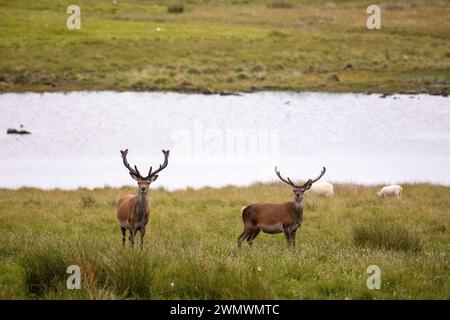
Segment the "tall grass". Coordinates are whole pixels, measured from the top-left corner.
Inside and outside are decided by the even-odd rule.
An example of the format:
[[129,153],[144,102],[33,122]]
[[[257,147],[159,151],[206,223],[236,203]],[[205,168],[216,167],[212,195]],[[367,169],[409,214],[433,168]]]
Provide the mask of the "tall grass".
[[404,226],[391,223],[381,223],[376,221],[358,225],[352,228],[352,232],[353,240],[357,246],[380,249],[418,252],[422,250],[423,244],[418,234]]
[[[121,195],[135,192],[132,188],[64,191],[60,190],[47,191],[35,189],[0,190],[0,298],[5,299],[27,298],[36,299],[281,299],[333,299],[450,298],[448,251],[450,216],[450,188],[430,185],[405,185],[403,198],[399,200],[381,199],[376,196],[378,186],[336,185],[334,198],[324,198],[307,195],[304,200],[304,222],[297,235],[297,247],[288,249],[283,235],[268,235],[261,232],[250,249],[246,244],[239,251],[236,247],[236,238],[242,231],[241,206],[256,202],[283,202],[291,199],[291,191],[280,184],[259,184],[248,187],[205,188],[198,190],[189,189],[171,192],[160,189],[150,189],[152,212],[143,250],[122,247],[120,229],[115,217],[116,202]],[[384,276],[382,290],[368,290],[366,286],[366,268],[372,264],[379,265]],[[68,290],[66,268],[75,264],[81,268],[82,290]]]
[[76,248],[79,244],[71,244],[63,246],[56,246],[48,244],[25,252],[21,260],[21,264],[25,271],[24,279],[26,283],[28,296],[37,298],[50,297],[55,297],[59,298],[72,297],[71,293],[79,293],[68,291],[65,284],[67,277],[66,270],[69,265],[80,265],[83,287],[82,295],[94,298],[101,298],[104,292],[108,292],[110,297],[129,299],[155,299],[166,297],[188,299],[194,297],[204,299],[228,299],[232,298],[247,299],[264,299],[273,298],[273,294],[267,281],[256,272],[255,268],[243,268],[239,265],[225,261],[207,259],[200,260],[187,256],[183,258],[174,265],[172,270],[167,264],[171,257],[163,253],[150,250],[143,251],[118,248],[116,247],[101,253],[96,252],[95,248],[86,245]]
[[69,262],[67,257],[62,250],[58,250],[56,246],[52,245],[49,245],[44,248],[39,246],[32,249],[25,250],[21,260],[21,263],[25,270],[28,292],[32,295],[43,295],[48,290],[56,290],[57,284],[61,282],[65,279],[65,272],[67,267],[73,263]]

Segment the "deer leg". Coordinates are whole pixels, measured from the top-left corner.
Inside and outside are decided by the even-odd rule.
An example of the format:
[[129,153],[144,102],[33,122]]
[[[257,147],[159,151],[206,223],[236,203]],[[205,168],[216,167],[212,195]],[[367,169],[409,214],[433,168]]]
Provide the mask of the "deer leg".
[[286,230],[288,229],[284,229],[284,233],[286,240],[286,241],[289,247],[291,245],[290,242],[290,235],[289,231]]
[[238,238],[237,243],[237,247],[240,248],[242,244],[242,241],[248,237],[252,232],[252,230],[245,228],[241,235]]
[[296,234],[297,230],[293,231],[292,231],[290,235],[291,237],[291,246],[294,247],[295,247],[296,239]]
[[258,226],[248,237],[247,240],[248,243],[251,247],[253,244],[253,240],[257,237],[261,230]]
[[132,228],[130,228],[130,235],[129,239],[132,247],[134,247],[134,246],[135,230]]
[[292,239],[295,238],[295,233],[293,237],[293,232],[291,227],[287,226],[288,227],[284,227],[283,229],[286,240],[289,247],[293,247],[293,242],[295,242],[296,241]]
[[121,227],[122,237],[123,248],[125,246],[126,238],[126,229],[123,227]]
[[140,247],[141,251],[143,249],[143,245],[145,233],[146,231],[145,227],[143,228],[141,228],[140,231]]

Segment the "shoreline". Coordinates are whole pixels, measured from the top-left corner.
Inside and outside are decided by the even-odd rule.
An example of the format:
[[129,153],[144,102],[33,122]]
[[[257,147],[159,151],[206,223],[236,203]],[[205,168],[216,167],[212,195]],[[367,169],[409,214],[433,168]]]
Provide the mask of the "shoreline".
[[239,96],[243,94],[248,94],[265,92],[272,93],[295,93],[293,94],[310,93],[337,94],[351,94],[374,95],[380,95],[380,98],[385,98],[394,95],[424,95],[448,97],[450,96],[450,92],[444,91],[369,91],[319,90],[308,89],[304,90],[295,90],[283,88],[264,88],[252,90],[238,90],[234,91],[222,90],[187,90],[183,89],[167,90],[137,90],[132,88],[124,89],[104,88],[106,89],[92,90],[79,89],[69,90],[34,90],[29,88],[25,88],[21,90],[2,91],[0,88],[0,94],[22,94],[34,93],[38,94],[53,93],[62,93],[66,94],[75,93],[95,93],[102,92],[125,93],[169,93],[190,94],[209,95],[232,96]]

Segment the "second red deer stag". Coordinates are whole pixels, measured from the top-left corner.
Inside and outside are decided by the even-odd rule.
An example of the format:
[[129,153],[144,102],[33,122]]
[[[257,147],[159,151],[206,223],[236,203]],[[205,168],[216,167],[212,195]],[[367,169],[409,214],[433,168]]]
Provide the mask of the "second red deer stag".
[[284,179],[275,166],[275,171],[280,180],[289,185],[293,188],[294,197],[294,201],[278,204],[254,204],[244,207],[241,212],[244,225],[244,230],[238,239],[237,244],[240,248],[242,243],[246,238],[249,245],[252,246],[254,240],[261,230],[266,233],[273,234],[284,232],[286,240],[289,246],[295,246],[295,241],[296,233],[303,221],[303,206],[302,202],[304,192],[311,188],[312,184],[319,180],[325,173],[326,169],[324,166],[319,176],[314,179],[307,180],[304,184],[298,185],[293,183],[290,178]]
[[130,235],[129,240],[132,246],[134,246],[134,239],[138,230],[140,234],[140,247],[143,248],[143,240],[148,222],[150,217],[150,211],[148,197],[148,191],[150,184],[158,178],[157,174],[167,167],[168,161],[169,151],[162,150],[164,157],[164,161],[154,173],[151,166],[147,176],[142,176],[135,165],[133,169],[128,163],[127,158],[128,149],[121,152],[124,165],[128,169],[131,176],[138,184],[138,195],[126,195],[119,200],[117,210],[117,216],[120,226],[121,226],[123,246],[125,246],[126,238],[126,230],[129,230]]

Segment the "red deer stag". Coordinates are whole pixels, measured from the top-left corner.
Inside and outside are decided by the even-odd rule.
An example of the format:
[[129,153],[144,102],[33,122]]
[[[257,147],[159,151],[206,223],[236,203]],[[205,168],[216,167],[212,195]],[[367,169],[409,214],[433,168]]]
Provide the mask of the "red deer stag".
[[139,195],[126,195],[119,200],[117,208],[117,216],[120,226],[121,226],[123,246],[125,246],[126,238],[126,229],[130,232],[129,241],[134,248],[134,239],[137,232],[140,231],[140,247],[143,248],[143,240],[146,230],[146,226],[150,217],[150,211],[148,203],[148,191],[150,184],[158,178],[157,174],[167,167],[168,161],[169,151],[162,150],[164,157],[164,162],[156,171],[152,172],[152,168],[151,166],[147,176],[143,177],[138,170],[136,165],[133,169],[128,163],[127,158],[128,148],[124,151],[120,151],[121,153],[124,165],[128,169],[131,176],[138,183]]
[[254,204],[244,207],[241,212],[244,225],[244,230],[238,239],[237,244],[240,248],[243,242],[246,238],[248,243],[251,247],[254,240],[261,230],[266,233],[273,234],[284,232],[288,246],[295,246],[295,241],[296,233],[303,221],[303,206],[302,202],[304,192],[311,188],[312,184],[319,180],[325,173],[326,169],[324,166],[319,176],[314,179],[310,179],[301,185],[297,185],[292,182],[290,178],[284,179],[275,166],[275,171],[280,180],[290,185],[293,189],[294,197],[294,201],[278,204]]

